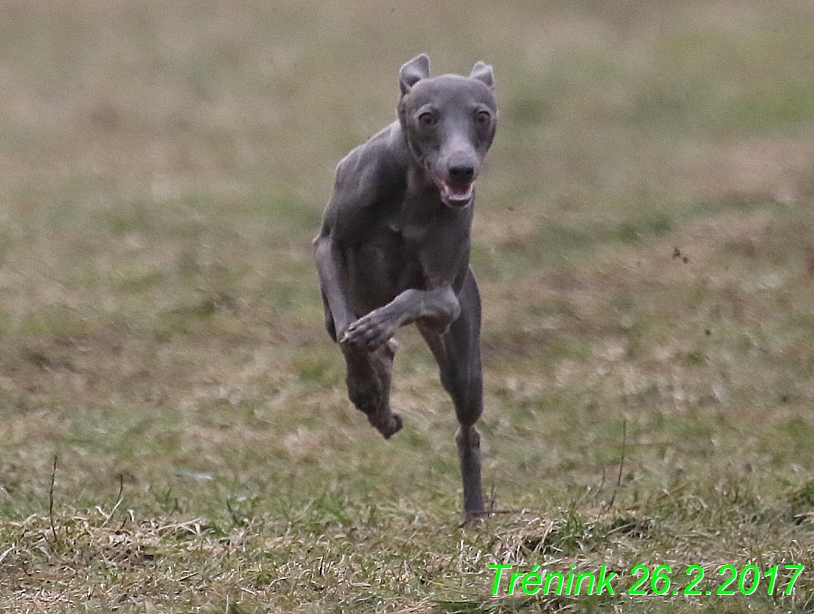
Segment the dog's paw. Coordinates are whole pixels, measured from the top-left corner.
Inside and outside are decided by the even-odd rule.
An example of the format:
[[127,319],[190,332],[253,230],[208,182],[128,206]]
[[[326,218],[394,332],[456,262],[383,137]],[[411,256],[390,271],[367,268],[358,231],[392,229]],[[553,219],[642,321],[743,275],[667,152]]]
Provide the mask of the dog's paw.
[[368,414],[369,421],[382,435],[386,439],[388,439],[403,428],[403,421],[399,414],[388,412],[380,412],[382,413]]
[[383,309],[376,309],[351,324],[342,337],[340,343],[356,349],[375,350],[390,340],[398,329],[399,324]]
[[483,520],[489,517],[492,513],[482,510],[465,510],[463,514],[462,521],[462,526],[474,526],[478,524]]

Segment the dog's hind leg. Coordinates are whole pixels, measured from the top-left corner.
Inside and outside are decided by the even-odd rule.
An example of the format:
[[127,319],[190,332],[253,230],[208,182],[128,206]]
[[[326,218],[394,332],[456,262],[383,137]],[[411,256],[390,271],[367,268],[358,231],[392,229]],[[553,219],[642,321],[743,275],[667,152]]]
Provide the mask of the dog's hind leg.
[[369,422],[387,439],[402,428],[401,416],[392,412],[389,401],[390,393],[392,364],[397,346],[396,341],[392,339],[373,352],[342,346],[347,366],[347,376],[346,381],[350,399],[357,408],[367,415]]

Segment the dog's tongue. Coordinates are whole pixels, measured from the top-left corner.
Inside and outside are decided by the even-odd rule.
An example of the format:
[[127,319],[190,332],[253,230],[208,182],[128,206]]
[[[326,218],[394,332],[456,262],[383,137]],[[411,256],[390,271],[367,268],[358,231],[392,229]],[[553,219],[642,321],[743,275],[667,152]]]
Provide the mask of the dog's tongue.
[[444,182],[441,186],[441,196],[443,201],[450,206],[462,207],[468,205],[472,198],[473,192],[473,183],[463,184],[451,184]]

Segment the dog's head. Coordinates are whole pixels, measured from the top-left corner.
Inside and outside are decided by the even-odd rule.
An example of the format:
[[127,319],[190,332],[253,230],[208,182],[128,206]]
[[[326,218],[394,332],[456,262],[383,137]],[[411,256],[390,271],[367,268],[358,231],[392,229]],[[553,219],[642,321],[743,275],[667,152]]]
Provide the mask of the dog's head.
[[401,96],[398,107],[399,120],[408,145],[417,162],[421,165],[438,188],[442,202],[450,207],[463,208],[472,202],[474,194],[473,187],[482,163],[495,135],[497,111],[492,91],[494,84],[492,67],[481,62],[476,63],[468,77],[450,74],[431,78],[428,58],[423,53],[401,67],[400,75]]

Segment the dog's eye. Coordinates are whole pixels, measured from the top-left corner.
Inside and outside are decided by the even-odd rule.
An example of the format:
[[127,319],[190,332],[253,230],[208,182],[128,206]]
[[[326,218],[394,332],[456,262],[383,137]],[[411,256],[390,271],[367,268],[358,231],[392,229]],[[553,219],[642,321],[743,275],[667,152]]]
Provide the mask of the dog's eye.
[[475,114],[475,119],[474,117],[475,124],[481,127],[485,127],[489,125],[491,121],[491,114],[486,111],[480,111]]
[[425,113],[420,114],[418,118],[419,124],[426,127],[433,126],[437,121],[436,117],[433,113],[427,112],[423,112]]

